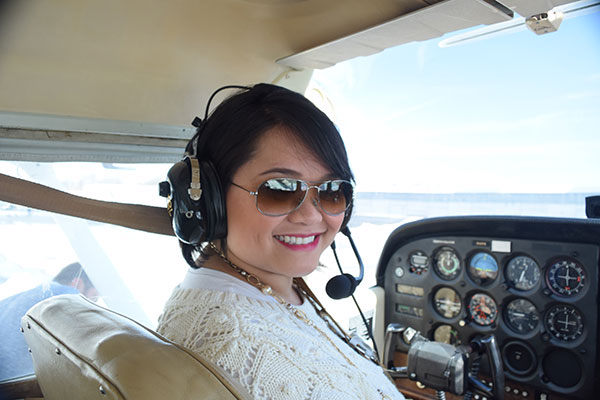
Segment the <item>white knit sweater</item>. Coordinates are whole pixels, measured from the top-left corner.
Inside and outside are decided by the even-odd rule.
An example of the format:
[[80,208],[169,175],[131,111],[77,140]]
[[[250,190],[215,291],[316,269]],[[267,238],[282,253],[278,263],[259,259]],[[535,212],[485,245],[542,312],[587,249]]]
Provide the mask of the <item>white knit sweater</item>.
[[[308,301],[298,308],[305,312],[318,329],[309,325],[295,316],[286,308],[257,290],[257,296],[247,296],[237,293],[203,289],[186,289],[176,288],[168,302],[159,320],[158,332],[220,366],[236,379],[257,399],[287,400],[324,399],[331,400],[404,399],[379,366],[359,355],[330,330]],[[327,335],[332,341],[326,339],[323,334]]]

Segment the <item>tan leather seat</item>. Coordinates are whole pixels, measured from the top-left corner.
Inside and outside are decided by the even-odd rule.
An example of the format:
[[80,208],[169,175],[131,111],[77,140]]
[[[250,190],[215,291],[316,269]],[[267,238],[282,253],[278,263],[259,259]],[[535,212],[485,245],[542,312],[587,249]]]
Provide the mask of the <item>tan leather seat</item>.
[[46,400],[85,399],[175,399],[251,399],[250,395],[230,378],[225,371],[132,320],[119,314],[101,307],[78,295],[62,295],[45,300],[32,307],[22,319],[22,327],[33,357],[35,371],[42,391]]

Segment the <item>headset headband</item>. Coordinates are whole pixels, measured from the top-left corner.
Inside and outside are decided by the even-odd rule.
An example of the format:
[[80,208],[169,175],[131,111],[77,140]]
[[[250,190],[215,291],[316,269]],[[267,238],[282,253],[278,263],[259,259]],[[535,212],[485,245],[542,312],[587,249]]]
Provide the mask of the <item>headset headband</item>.
[[211,103],[215,96],[219,93],[224,90],[230,89],[251,90],[252,88],[251,86],[231,85],[226,85],[215,90],[210,96],[205,109],[204,118],[202,119],[196,116],[192,122],[192,125],[197,128],[195,137],[197,138],[192,142],[192,147],[193,155],[186,151],[185,155],[188,156],[198,157],[198,143],[200,135],[208,118]]

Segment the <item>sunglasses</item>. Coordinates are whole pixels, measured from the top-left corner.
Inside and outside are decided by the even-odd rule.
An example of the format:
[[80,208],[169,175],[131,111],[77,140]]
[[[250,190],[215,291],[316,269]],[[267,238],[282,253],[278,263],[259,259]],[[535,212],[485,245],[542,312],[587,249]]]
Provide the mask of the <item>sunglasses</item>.
[[318,194],[317,199],[320,208],[327,214],[333,216],[344,213],[348,208],[352,202],[354,188],[351,182],[344,180],[329,180],[317,185],[311,185],[307,182],[299,179],[291,178],[273,178],[261,183],[255,191],[251,191],[243,187],[232,182],[233,185],[247,192],[251,195],[255,197],[258,211],[267,216],[282,216],[291,213],[300,207],[306,198],[308,193],[311,188],[315,188]]

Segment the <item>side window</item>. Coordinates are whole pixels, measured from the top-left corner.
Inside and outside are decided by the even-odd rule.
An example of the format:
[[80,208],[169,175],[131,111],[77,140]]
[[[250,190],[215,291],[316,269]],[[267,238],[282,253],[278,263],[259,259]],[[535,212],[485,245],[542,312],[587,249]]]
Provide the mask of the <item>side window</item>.
[[[49,297],[67,293],[79,294],[128,316],[151,328],[155,327],[163,306],[173,289],[182,279],[187,267],[182,257],[175,237],[147,233],[126,228],[74,218],[0,202],[0,313],[0,380],[26,375],[33,372],[30,356],[19,329],[21,317],[32,305]],[[170,164],[109,165],[98,163],[50,163],[0,162],[1,173],[37,182],[74,194],[96,199],[165,207],[164,199],[158,196],[158,182],[163,180]]]

